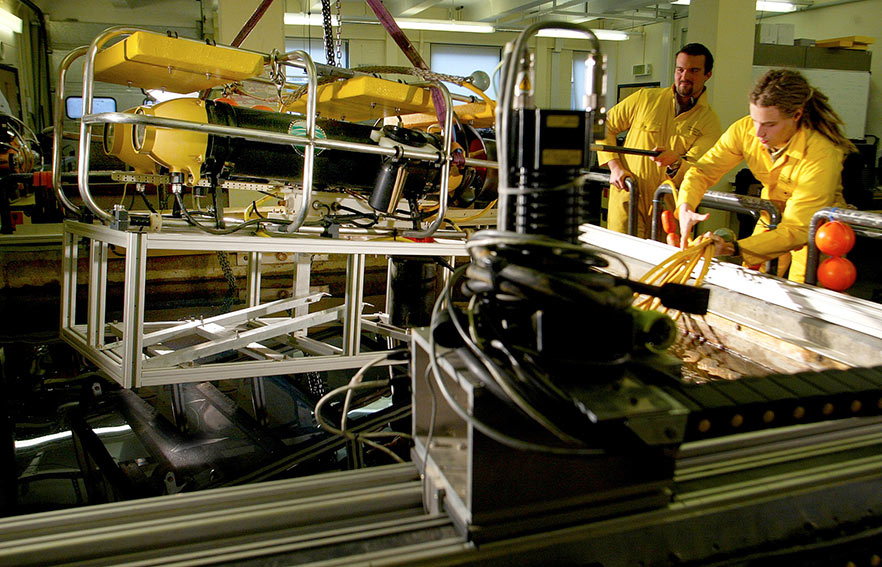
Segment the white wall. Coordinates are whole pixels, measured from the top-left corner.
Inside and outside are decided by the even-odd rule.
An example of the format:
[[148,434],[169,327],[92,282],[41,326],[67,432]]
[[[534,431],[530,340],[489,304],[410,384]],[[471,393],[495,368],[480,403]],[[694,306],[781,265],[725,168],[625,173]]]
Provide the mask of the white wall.
[[[824,39],[855,35],[864,35],[873,37],[878,41],[869,48],[871,52],[879,52],[882,47],[882,0],[863,0],[857,2],[809,10],[804,12],[773,17],[761,20],[766,23],[791,23],[795,25],[795,38]],[[869,100],[866,133],[882,137],[882,54],[874,53],[872,58]]]

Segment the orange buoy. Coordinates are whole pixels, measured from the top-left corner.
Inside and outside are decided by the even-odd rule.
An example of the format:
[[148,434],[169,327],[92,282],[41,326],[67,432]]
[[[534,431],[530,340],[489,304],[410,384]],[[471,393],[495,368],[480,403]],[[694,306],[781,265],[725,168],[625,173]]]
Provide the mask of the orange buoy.
[[848,224],[838,221],[832,221],[824,224],[818,229],[815,235],[815,243],[819,251],[830,256],[842,256],[848,253],[853,247],[855,243],[855,235],[853,230]]
[[856,279],[856,269],[852,262],[845,258],[837,256],[833,256],[823,261],[818,268],[818,282],[824,287],[836,291],[844,291],[853,285]]

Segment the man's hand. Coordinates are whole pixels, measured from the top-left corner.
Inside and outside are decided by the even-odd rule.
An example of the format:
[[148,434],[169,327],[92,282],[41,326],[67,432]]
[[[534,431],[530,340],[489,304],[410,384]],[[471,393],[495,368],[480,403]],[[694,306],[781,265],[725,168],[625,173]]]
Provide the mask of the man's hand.
[[610,183],[617,188],[623,190],[627,189],[625,183],[625,179],[629,177],[634,179],[634,175],[626,168],[624,167],[619,159],[612,159],[607,164],[610,170]]
[[680,227],[681,244],[680,245],[681,249],[685,249],[688,246],[692,229],[697,223],[705,220],[709,217],[709,213],[699,214],[694,211],[691,206],[686,203],[682,203],[678,209],[678,215]]
[[667,167],[681,159],[681,156],[677,153],[671,150],[667,150],[662,147],[656,147],[651,150],[662,152],[657,156],[651,158],[654,163],[660,167],[666,168]]

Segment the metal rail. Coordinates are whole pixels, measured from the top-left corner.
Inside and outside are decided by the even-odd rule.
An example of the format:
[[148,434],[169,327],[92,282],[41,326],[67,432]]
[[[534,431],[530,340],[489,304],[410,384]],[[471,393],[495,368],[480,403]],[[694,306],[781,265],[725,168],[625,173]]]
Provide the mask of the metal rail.
[[[714,191],[707,191],[702,198],[700,205],[709,208],[750,215],[757,221],[761,220],[760,214],[764,211],[768,213],[770,218],[768,225],[769,230],[776,229],[781,219],[781,214],[776,205],[770,201],[747,195]],[[656,189],[653,201],[653,208],[651,230],[651,239],[656,241],[658,234],[658,226],[663,206],[663,195],[673,193],[673,188],[667,184],[663,184]],[[767,271],[773,274],[777,273],[778,260],[776,258],[767,262]],[[686,234],[680,237],[685,238]]]
[[79,208],[70,201],[64,193],[61,178],[61,171],[62,165],[61,150],[63,131],[63,121],[65,100],[63,87],[67,71],[72,63],[87,52],[88,48],[83,46],[72,50],[63,60],[60,65],[57,83],[54,114],[52,172],[52,183],[59,202],[67,209],[75,214],[79,214]]
[[[636,217],[637,211],[637,201],[639,198],[639,190],[636,182],[633,178],[629,177],[624,180],[629,194],[629,206],[628,229],[628,235],[637,236],[637,221]],[[608,184],[610,183],[609,174],[597,172],[591,172],[586,175],[587,180]],[[602,146],[602,148],[606,148],[612,146]],[[591,145],[593,150],[595,145]]]
[[[815,239],[821,220],[836,220],[857,227],[876,229],[882,230],[882,214],[834,207],[826,207],[819,210],[812,216],[809,227],[806,264],[805,283],[811,285],[817,285],[817,272],[819,264],[819,252]],[[882,234],[856,230],[861,235],[881,238]]]

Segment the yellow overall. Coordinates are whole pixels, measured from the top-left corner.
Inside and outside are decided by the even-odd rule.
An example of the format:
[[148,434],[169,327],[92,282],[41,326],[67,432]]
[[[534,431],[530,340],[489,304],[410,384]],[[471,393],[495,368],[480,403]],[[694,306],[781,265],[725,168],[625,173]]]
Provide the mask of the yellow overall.
[[[609,110],[607,124],[607,136],[602,143],[614,146],[616,134],[628,130],[625,142],[626,147],[650,150],[656,146],[672,150],[685,157],[673,180],[678,186],[688,168],[711,147],[720,135],[721,129],[719,118],[707,103],[707,96],[702,92],[693,108],[676,116],[676,98],[672,87],[662,88],[645,88],[633,94]],[[664,167],[657,166],[649,157],[602,152],[598,152],[598,164],[603,165],[614,158],[619,158],[627,169],[634,174],[638,190],[638,236],[649,237],[651,207],[654,193],[661,183],[669,178]],[[629,195],[628,191],[610,187],[607,228],[619,232],[627,232]]]
[[747,116],[733,123],[718,141],[687,173],[678,194],[677,207],[684,202],[696,209],[707,188],[713,185],[727,172],[744,160],[753,174],[763,185],[761,197],[774,202],[782,213],[781,221],[775,230],[766,231],[764,224],[768,222],[768,214],[764,212],[752,236],[738,241],[745,264],[754,266],[779,256],[780,274],[793,254],[788,279],[802,283],[805,277],[806,245],[811,217],[819,208],[846,205],[842,197],[841,178],[843,151],[820,133],[807,128],[799,128],[782,153],[773,161],[768,151],[757,138],[751,117]]

